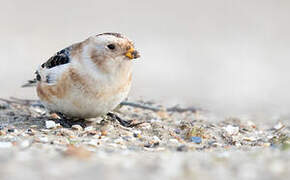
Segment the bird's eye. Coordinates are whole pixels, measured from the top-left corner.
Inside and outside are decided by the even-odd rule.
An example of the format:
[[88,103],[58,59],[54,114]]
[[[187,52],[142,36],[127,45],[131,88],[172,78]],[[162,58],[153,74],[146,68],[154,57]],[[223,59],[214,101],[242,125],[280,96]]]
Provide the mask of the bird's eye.
[[115,45],[114,44],[110,44],[106,46],[111,50],[114,50],[115,49]]

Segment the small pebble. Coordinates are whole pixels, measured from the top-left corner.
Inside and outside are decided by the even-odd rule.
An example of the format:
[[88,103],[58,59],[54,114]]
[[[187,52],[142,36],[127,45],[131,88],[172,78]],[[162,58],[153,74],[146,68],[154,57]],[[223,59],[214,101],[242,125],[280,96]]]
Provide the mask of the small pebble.
[[123,144],[124,140],[120,138],[117,139],[116,140],[115,138],[114,143],[119,144]]
[[4,135],[2,136],[6,135],[6,132],[2,130],[0,130],[0,136],[1,136]]
[[35,125],[31,125],[30,128],[37,128],[39,126]]
[[141,136],[141,131],[140,130],[137,130],[133,131],[133,136],[137,138],[140,138]]
[[162,141],[158,138],[160,137],[154,136],[153,136],[153,141],[155,142],[159,142]]
[[56,128],[63,128],[63,127],[60,123],[56,123]]
[[238,134],[239,130],[239,127],[237,127],[230,125],[226,125],[228,126],[224,127],[224,129],[228,135],[234,135]]
[[84,129],[79,125],[73,125],[71,128],[74,130],[78,131],[82,131]]
[[55,113],[52,113],[50,116],[54,119],[61,119],[61,117]]
[[95,139],[93,139],[88,142],[86,143],[91,146],[98,147],[100,145],[100,141]]
[[60,129],[60,131],[61,135],[70,137],[74,137],[74,132],[68,129],[64,128]]
[[222,144],[217,142],[213,142],[211,145],[211,146],[216,147],[222,147]]
[[151,144],[149,143],[145,144],[144,143],[144,147],[149,148],[151,147]]
[[202,142],[202,138],[201,137],[193,136],[192,138],[191,136],[191,140],[190,138],[191,142],[197,143],[195,144],[200,144]]
[[6,115],[11,116],[15,116],[15,113],[11,111],[9,112],[7,112]]
[[271,145],[271,143],[264,143],[263,146],[266,147],[270,147]]
[[36,143],[37,142],[44,143],[48,143],[49,141],[48,137],[44,136],[43,137],[39,137],[35,138]]
[[241,143],[239,142],[234,142],[234,145],[237,147],[241,147]]
[[53,121],[48,120],[50,121],[45,121],[45,125],[47,129],[51,129],[56,128],[56,123]]
[[256,141],[256,138],[254,137],[244,137],[243,140],[253,142],[251,141]]
[[26,133],[30,135],[35,135],[36,131],[33,129],[29,128],[29,130],[28,128]]
[[160,123],[162,121],[159,119],[152,119],[151,118],[150,123]]
[[178,144],[179,143],[177,139],[169,139],[169,143],[170,142],[174,144]]
[[89,126],[84,129],[86,131],[93,131],[94,130],[93,126]]
[[144,144],[144,147],[149,148],[154,148],[158,146],[159,146],[159,142],[155,142],[151,143],[152,142]]
[[273,138],[275,136],[273,135],[268,135],[267,138],[268,140]]
[[152,128],[150,123],[143,123],[139,125],[140,128],[145,129],[151,129]]
[[188,150],[187,146],[183,145],[181,145],[177,147],[177,151],[182,152],[184,152]]
[[[98,134],[99,132],[95,130],[91,130],[93,131],[88,131],[86,132],[88,136],[89,135],[94,136]],[[100,137],[101,137],[101,136],[100,135]]]
[[180,129],[176,129],[173,131],[177,134],[180,134],[181,132],[181,130]]
[[11,128],[10,128],[6,131],[10,133],[16,132],[15,131],[15,129]]
[[109,133],[105,130],[102,130],[101,132],[101,136],[105,136]]
[[7,109],[9,106],[6,102],[0,102],[0,109]]
[[284,127],[284,125],[279,121],[274,127],[275,130],[278,130]]
[[31,107],[30,110],[42,115],[46,114],[46,110],[42,108],[38,107]]

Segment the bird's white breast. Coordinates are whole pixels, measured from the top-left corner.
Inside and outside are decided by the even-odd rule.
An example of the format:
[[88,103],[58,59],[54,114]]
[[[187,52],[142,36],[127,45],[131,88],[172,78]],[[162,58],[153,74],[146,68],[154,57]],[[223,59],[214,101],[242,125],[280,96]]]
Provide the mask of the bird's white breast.
[[[132,76],[131,71],[131,64],[125,65],[114,72],[108,74],[104,74],[88,59],[84,58],[83,61],[73,61],[66,70],[57,75],[58,78],[56,84],[51,85],[40,82],[38,85],[38,94],[43,103],[50,111],[62,113],[72,117],[84,118],[88,118],[100,116],[112,110],[122,101],[127,97],[131,86],[131,80]],[[46,97],[42,97],[39,89],[42,89],[42,93],[44,93]]]

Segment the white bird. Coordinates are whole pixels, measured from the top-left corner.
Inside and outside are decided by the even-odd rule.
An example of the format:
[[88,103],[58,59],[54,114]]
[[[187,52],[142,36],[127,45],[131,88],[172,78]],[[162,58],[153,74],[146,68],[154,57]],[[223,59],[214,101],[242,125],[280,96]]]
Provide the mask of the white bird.
[[44,106],[51,112],[56,112],[72,118],[92,118],[104,115],[118,106],[127,96],[131,87],[132,75],[132,60],[138,58],[139,54],[134,48],[132,41],[118,33],[103,33],[91,37],[81,42],[72,45],[58,52],[38,68],[36,72],[36,78],[23,86],[31,86],[35,81],[37,88],[37,94]]

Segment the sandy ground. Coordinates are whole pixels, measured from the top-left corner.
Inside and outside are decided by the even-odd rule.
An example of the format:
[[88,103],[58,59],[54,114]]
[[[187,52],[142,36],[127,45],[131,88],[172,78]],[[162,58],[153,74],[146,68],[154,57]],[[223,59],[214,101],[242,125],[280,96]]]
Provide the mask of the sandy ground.
[[[287,179],[290,174],[290,142],[289,138],[290,127],[281,122],[271,125],[258,126],[252,121],[234,117],[217,121],[211,121],[212,114],[208,112],[196,111],[177,112],[173,111],[155,111],[128,106],[122,106],[117,113],[122,119],[131,120],[134,127],[123,127],[114,118],[106,117],[91,120],[84,123],[75,122],[71,127],[62,127],[71,125],[66,124],[54,114],[49,114],[36,102],[14,100],[8,103],[0,102],[0,179],[89,179],[95,178],[100,179],[239,179]],[[155,104],[145,103],[149,107],[159,107]]]

